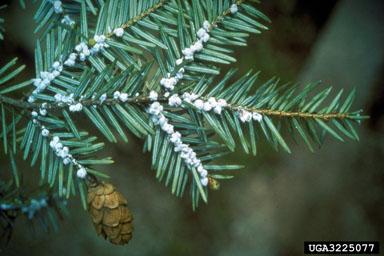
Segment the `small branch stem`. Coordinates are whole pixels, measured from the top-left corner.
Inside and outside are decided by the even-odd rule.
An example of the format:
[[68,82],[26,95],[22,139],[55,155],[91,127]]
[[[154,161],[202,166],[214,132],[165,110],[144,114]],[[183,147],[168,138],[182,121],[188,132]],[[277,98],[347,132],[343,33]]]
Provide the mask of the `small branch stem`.
[[[281,111],[268,109],[264,109],[250,108],[230,105],[229,108],[235,111],[242,109],[249,111],[258,113],[269,116],[282,117],[280,118],[287,117],[309,118],[326,120],[335,119],[343,119],[350,118],[350,113],[328,113],[324,114],[318,113],[313,113],[294,111]],[[30,103],[0,95],[0,102],[11,106],[12,107],[21,109],[26,110],[35,110],[40,108],[42,104],[36,103]],[[125,103],[138,104],[147,104],[152,101],[146,96],[140,96],[138,97],[133,97],[128,99]],[[100,100],[87,99],[80,102],[84,106],[101,105]],[[48,109],[60,109],[68,106],[61,103],[49,103],[45,106],[47,110]],[[111,105],[115,104],[120,103],[117,99],[108,99],[101,104]],[[164,103],[167,99],[163,97],[158,100]]]
[[[327,120],[334,119],[344,119],[349,118],[349,113],[331,113],[323,114],[317,113],[297,112],[291,111],[293,112],[286,111],[282,111],[266,109],[246,108],[242,108],[243,109],[254,112],[269,116],[286,117],[310,118]],[[239,110],[240,108],[241,107],[234,107],[233,109]]]

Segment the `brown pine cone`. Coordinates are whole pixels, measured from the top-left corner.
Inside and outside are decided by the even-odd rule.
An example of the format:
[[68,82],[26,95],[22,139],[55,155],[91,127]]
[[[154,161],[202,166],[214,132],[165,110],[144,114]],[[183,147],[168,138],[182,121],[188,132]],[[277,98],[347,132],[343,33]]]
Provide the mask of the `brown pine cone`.
[[91,185],[88,189],[88,198],[89,212],[97,233],[114,244],[119,245],[127,244],[132,237],[133,228],[132,223],[133,217],[127,206],[127,201],[122,194],[118,192],[112,184],[102,182],[97,184]]

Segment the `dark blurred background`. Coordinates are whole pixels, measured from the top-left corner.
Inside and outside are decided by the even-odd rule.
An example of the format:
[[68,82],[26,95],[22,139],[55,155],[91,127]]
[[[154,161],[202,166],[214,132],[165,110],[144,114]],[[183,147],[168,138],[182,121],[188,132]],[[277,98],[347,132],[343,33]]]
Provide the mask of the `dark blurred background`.
[[[258,157],[247,156],[240,151],[230,156],[227,161],[245,164],[246,168],[237,174],[234,180],[222,182],[220,191],[210,193],[210,202],[193,213],[188,196],[181,200],[171,195],[169,190],[155,180],[154,173],[150,171],[150,156],[141,154],[142,142],[132,137],[129,144],[107,145],[106,150],[115,160],[117,164],[105,168],[114,183],[128,199],[130,208],[134,215],[135,234],[129,245],[121,247],[112,245],[96,235],[87,213],[83,211],[77,198],[70,201],[70,216],[63,220],[59,233],[30,232],[23,221],[17,222],[14,235],[3,255],[207,255],[302,255],[304,240],[379,240],[384,247],[384,153],[384,122],[383,117],[384,105],[384,0],[342,0],[336,1],[274,0],[262,2],[258,7],[271,18],[270,30],[258,36],[252,37],[247,48],[237,49],[238,66],[242,74],[251,69],[262,71],[261,82],[276,75],[284,82],[308,82],[322,80],[324,85],[332,85],[336,91],[344,87],[348,92],[356,87],[357,95],[354,109],[364,109],[364,114],[372,116],[359,127],[360,142],[339,143],[329,139],[316,153],[310,153],[302,142],[292,146],[292,154],[275,152],[267,145],[260,145]],[[27,75],[33,78],[33,36],[32,8],[21,11],[16,1],[8,1],[9,8],[1,12],[6,19],[6,40],[0,43],[0,63],[6,62],[16,55],[28,66]]]

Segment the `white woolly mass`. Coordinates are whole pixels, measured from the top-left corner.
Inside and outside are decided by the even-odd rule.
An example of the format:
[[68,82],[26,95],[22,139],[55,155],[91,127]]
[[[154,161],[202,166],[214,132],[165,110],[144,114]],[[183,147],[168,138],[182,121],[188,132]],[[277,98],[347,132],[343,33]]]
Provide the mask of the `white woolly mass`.
[[253,120],[259,122],[262,120],[262,115],[256,112],[253,112],[252,115]]
[[[70,152],[69,148],[61,143],[60,139],[58,136],[54,136],[51,140],[49,144],[50,146],[54,151],[56,155],[62,159],[64,165],[73,164],[78,168],[77,172],[77,176],[80,178],[84,178],[87,174],[87,172],[85,168],[81,165],[77,163],[76,159],[74,159]],[[43,132],[45,128],[41,131]]]
[[183,61],[183,58],[180,58],[176,60],[176,65],[181,65]]
[[204,177],[207,176],[208,172],[208,171],[201,166],[198,166],[197,170],[200,175]]
[[119,91],[115,91],[113,95],[114,100],[115,99],[119,99],[120,93]]
[[198,98],[198,95],[197,95],[193,93],[185,92],[182,96],[183,100],[186,102],[190,103]]
[[[208,182],[208,177],[207,179],[208,172],[203,166],[200,159],[197,158],[197,155],[189,145],[182,142],[182,135],[178,132],[174,130],[174,126],[168,122],[168,120],[161,111],[163,111],[163,107],[159,102],[155,101],[150,106],[146,111],[151,115],[151,119],[154,124],[160,126],[163,131],[167,133],[170,141],[174,146],[174,151],[180,153],[180,156],[189,168],[196,168],[200,176],[200,181],[203,186],[207,186]],[[177,94],[173,94],[169,99],[173,104],[181,104],[181,98]]]
[[32,103],[35,101],[35,97],[33,95],[41,92],[49,86],[52,80],[53,80],[58,76],[59,76],[63,69],[63,65],[58,61],[56,61],[52,64],[51,68],[51,72],[46,71],[42,71],[40,72],[40,76],[33,79],[32,78],[33,84],[36,88],[34,90],[32,94],[28,99],[28,102]]
[[63,159],[63,164],[66,165],[70,164],[71,163],[71,159],[70,158],[67,158]]
[[102,104],[107,98],[107,94],[106,93],[102,94],[99,98],[100,104]]
[[68,157],[69,157],[69,149],[68,147],[64,147],[62,143],[60,142],[60,138],[57,136],[55,136],[50,142],[49,144],[51,148],[55,151],[56,155],[61,158],[64,159]]
[[210,35],[207,33],[200,39],[204,42],[208,42],[209,38],[210,40]]
[[[211,25],[207,20],[203,22],[203,27],[198,30],[197,32],[197,36],[199,39],[188,47],[182,50],[183,57],[176,60],[176,65],[178,66],[182,64],[184,60],[193,60],[194,58],[194,54],[203,50],[204,46],[204,42],[205,43],[209,40],[210,36],[209,35],[209,30]],[[176,73],[174,77],[171,77],[168,73],[167,77],[165,77],[160,80],[160,84],[166,89],[172,91],[175,87],[179,80],[183,78],[185,72],[184,68],[180,68],[178,72]]]
[[[79,101],[75,101],[74,96],[74,94],[72,93],[68,95],[64,95],[57,93],[54,97],[56,102],[60,104],[64,104],[69,106],[69,111],[73,112],[77,112],[82,111],[83,107],[83,104]],[[124,103],[124,102],[128,101],[129,97],[128,93],[121,92],[117,91],[116,90],[113,94],[113,98],[120,101]],[[99,97],[100,103],[101,105],[106,99],[107,101],[107,94],[105,93]],[[95,97],[91,98],[94,99],[94,98]],[[80,100],[81,101],[82,97]]]
[[252,113],[248,111],[242,109],[238,111],[239,118],[243,123],[246,122],[250,122],[252,119]]
[[[84,167],[77,163],[76,159],[73,158],[69,151],[69,148],[61,143],[59,136],[55,136],[50,140],[49,145],[54,151],[56,155],[62,159],[64,166],[71,163],[80,169],[83,168],[85,171],[85,175],[82,169],[82,177],[86,177],[86,171]],[[67,96],[56,94],[54,99],[59,102],[65,102],[73,105],[70,105],[70,111],[81,111],[82,107],[81,103],[72,104],[73,102],[73,94]],[[39,111],[42,116],[47,115],[47,103],[43,103]],[[50,135],[50,131],[44,126],[41,126],[41,134],[43,137],[47,137]],[[39,122],[36,118],[40,115],[35,111],[31,112],[34,124],[38,124]]]
[[43,128],[41,132],[42,136],[46,137],[49,136],[49,130],[45,128]]
[[[206,22],[208,21],[203,22],[207,24],[208,24],[208,25],[204,27],[199,29],[197,33],[197,35],[200,40],[197,42],[206,42],[208,41],[210,37],[209,35],[209,31],[208,29],[210,25],[209,26],[209,22],[207,23]],[[205,28],[206,27],[208,28]]]
[[209,21],[205,20],[203,23],[203,27],[208,33],[211,25],[209,22]]
[[173,94],[170,98],[169,96],[168,103],[169,105],[175,107],[177,107],[181,105],[182,101],[182,100],[177,94]]
[[61,62],[56,61],[52,64],[52,68],[55,70],[59,70],[62,71],[62,67],[60,63]]
[[75,21],[71,19],[69,15],[65,15],[61,21],[61,23],[66,25],[71,26],[75,25]]
[[40,108],[39,113],[41,114],[39,115],[46,116],[47,114],[47,110],[44,108]]
[[98,52],[104,48],[110,47],[109,46],[105,41],[106,40],[106,36],[104,35],[95,35],[94,38],[95,42],[96,42],[90,50],[91,54],[94,54]]
[[156,101],[158,98],[158,93],[157,92],[152,90],[153,91],[150,91],[149,95],[149,99],[152,101]]
[[173,90],[174,89],[177,82],[177,79],[175,77],[171,77],[169,78],[163,78],[160,80],[160,84],[165,88],[169,90]]
[[88,46],[85,42],[81,42],[75,46],[75,50],[77,53],[78,58],[79,56],[80,61],[85,61],[87,57],[91,55],[91,52]]
[[32,118],[37,118],[38,117],[38,113],[35,111],[33,111],[31,112]]
[[[95,43],[90,50],[89,46],[84,42],[78,43],[75,47],[75,52],[71,53],[68,58],[63,63],[67,66],[74,66],[76,62],[77,57],[78,57],[80,61],[84,61],[92,54],[98,53],[98,52],[104,48],[106,48],[110,46],[105,42],[106,40],[106,36],[104,35],[95,35],[93,39],[94,39]],[[121,33],[121,30],[118,28],[114,30],[116,35]]]
[[198,39],[199,38],[201,38],[207,33],[205,29],[204,28],[200,28],[197,32]]
[[216,114],[220,115],[222,113],[223,107],[219,105],[218,105],[214,107],[213,110]]
[[210,104],[207,100],[207,102],[204,102],[203,109],[204,111],[208,112],[213,109],[212,108],[211,102]]
[[156,116],[160,115],[160,114],[163,110],[163,106],[158,102],[156,101],[152,103],[149,108],[148,111],[149,114]]
[[194,101],[194,103],[193,103],[196,108],[200,110],[202,110],[204,107],[204,101],[200,99],[196,99],[198,100]]
[[198,52],[202,50],[203,49],[203,45],[201,41],[199,41],[195,42],[193,45],[192,44],[190,48],[192,52]]
[[64,104],[69,106],[69,111],[74,112],[78,112],[82,110],[83,108],[83,107],[82,103],[78,102],[75,102],[73,93],[72,93],[68,95],[57,94],[56,93],[54,97],[56,102],[60,104]]
[[232,4],[230,8],[231,15],[232,14],[234,14],[238,12],[238,5],[236,4]]
[[[199,40],[194,43],[189,47],[182,50],[183,55],[186,60],[192,60],[194,59],[194,55],[196,52],[200,52],[203,48],[203,42],[207,42],[209,39],[209,35],[203,28],[204,33],[202,35]],[[201,31],[200,29],[199,31]]]
[[68,59],[64,61],[64,65],[69,66],[71,67],[75,65],[76,61],[77,55],[76,53],[71,53],[68,58]]
[[173,90],[178,81],[179,80],[175,77],[171,77],[167,78],[163,78],[160,80],[160,84],[165,88],[169,90]]
[[29,96],[27,101],[30,103],[32,103],[36,101],[36,98],[32,95],[30,96]]
[[[184,76],[183,72],[177,72],[175,76],[175,77],[177,80],[181,80]],[[182,70],[184,70],[183,68]]]
[[209,185],[208,184],[208,180],[209,181],[207,177],[202,177],[204,178],[200,178],[202,179],[200,180],[202,185],[205,186]]
[[[56,103],[68,105],[69,107],[69,111],[74,112],[78,112],[82,111],[83,107],[83,105],[80,101],[83,100],[81,96],[79,101],[76,101],[75,102],[74,95],[73,93],[72,93],[68,95],[63,95],[58,93],[54,96]],[[113,94],[113,98],[119,100],[119,101],[124,103],[124,102],[128,101],[129,98],[128,93],[121,92],[117,91],[116,90]],[[99,97],[100,103],[101,105],[106,99],[107,101],[107,94],[105,93]],[[95,95],[91,98],[94,99]]]
[[75,103],[77,104],[73,104],[69,106],[69,110],[72,112],[80,112],[82,110],[83,106],[81,103]]
[[[52,72],[42,71],[39,77],[33,79],[33,83],[36,88],[28,99],[28,103],[32,103],[36,101],[35,94],[42,92],[50,83],[55,77],[59,76],[63,69],[63,65],[70,67],[72,67],[76,64],[76,60],[84,61],[92,54],[96,54],[104,48],[110,47],[106,42],[106,35],[95,35],[93,39],[94,39],[95,43],[91,48],[85,42],[81,42],[75,46],[74,52],[70,53],[68,57],[64,60],[62,65],[58,62],[57,68],[53,68]],[[57,14],[63,12],[62,5],[62,1],[49,0],[53,5],[54,9]],[[62,18],[61,23],[71,26],[75,25],[75,21],[71,19],[69,15],[66,15]],[[113,32],[117,37],[121,37],[124,33],[124,29],[120,27],[113,30]]]
[[87,172],[85,168],[83,167],[82,167],[78,169],[76,175],[77,173],[77,177],[79,178],[83,178],[82,179],[86,177],[87,176]]
[[122,28],[118,28],[114,29],[113,33],[118,37],[122,37],[124,33],[124,29]]
[[[128,101],[129,97],[128,93],[122,92],[118,92],[118,98],[121,102],[125,103],[124,102]],[[116,96],[115,94],[114,97]]]
[[172,91],[179,80],[183,78],[184,68],[180,68],[178,72],[176,73],[175,77],[171,77],[169,73],[168,72],[167,78],[163,78],[160,80],[160,84],[165,88],[168,90]]
[[[213,97],[211,97],[206,101],[200,99],[198,95],[191,93],[186,92],[181,96],[184,101],[194,105],[198,110],[208,112],[212,111],[217,114],[219,115],[222,113],[223,109],[229,106],[229,105],[225,99],[217,99]],[[252,120],[259,122],[263,119],[261,114],[256,112],[252,112],[242,109],[241,109],[237,111],[237,113],[239,118],[243,123],[245,122],[249,122]]]
[[62,3],[61,1],[57,0],[53,1],[52,2],[54,10],[55,13],[61,13],[63,12]]
[[126,93],[120,93],[119,98],[120,101],[122,102],[126,102],[128,99],[128,94]]
[[[221,113],[223,109],[224,108],[228,106],[227,102],[223,99],[216,100],[214,97],[210,97],[207,102],[200,99],[195,100],[193,103],[193,104],[197,109],[202,110],[206,112],[212,111],[212,110],[217,114],[221,114]],[[190,100],[188,97],[185,99],[189,101]]]
[[252,112],[242,109],[241,108],[238,112],[239,119],[244,123],[245,122],[250,122],[252,120],[259,122],[262,120],[262,116],[261,114],[256,112]]
[[[77,175],[80,178],[85,178],[87,174],[86,169],[76,161],[69,152],[69,148],[63,145],[60,141],[59,137],[55,136],[49,143],[50,147],[55,151],[56,155],[62,159],[64,165],[73,164],[78,168]],[[83,107],[82,103],[74,101],[74,94],[64,95],[58,93],[54,96],[56,103],[68,105],[71,112],[81,111]],[[37,86],[45,79],[53,79],[52,75],[47,72],[41,72],[41,80],[36,79],[34,82]],[[124,102],[128,100],[128,94],[116,91],[114,94],[120,101]],[[60,71],[62,70],[62,66],[58,61],[52,64],[52,69]],[[46,103],[43,103],[39,111],[42,116],[47,115]],[[37,117],[39,116],[39,112],[33,111],[31,113],[34,123],[38,123]],[[48,137],[50,133],[49,130],[42,126],[41,134],[45,137]],[[107,94],[100,95],[100,101],[102,102],[107,99]],[[84,51],[84,45],[79,45],[78,50]],[[173,131],[173,126],[168,127],[169,132]]]

